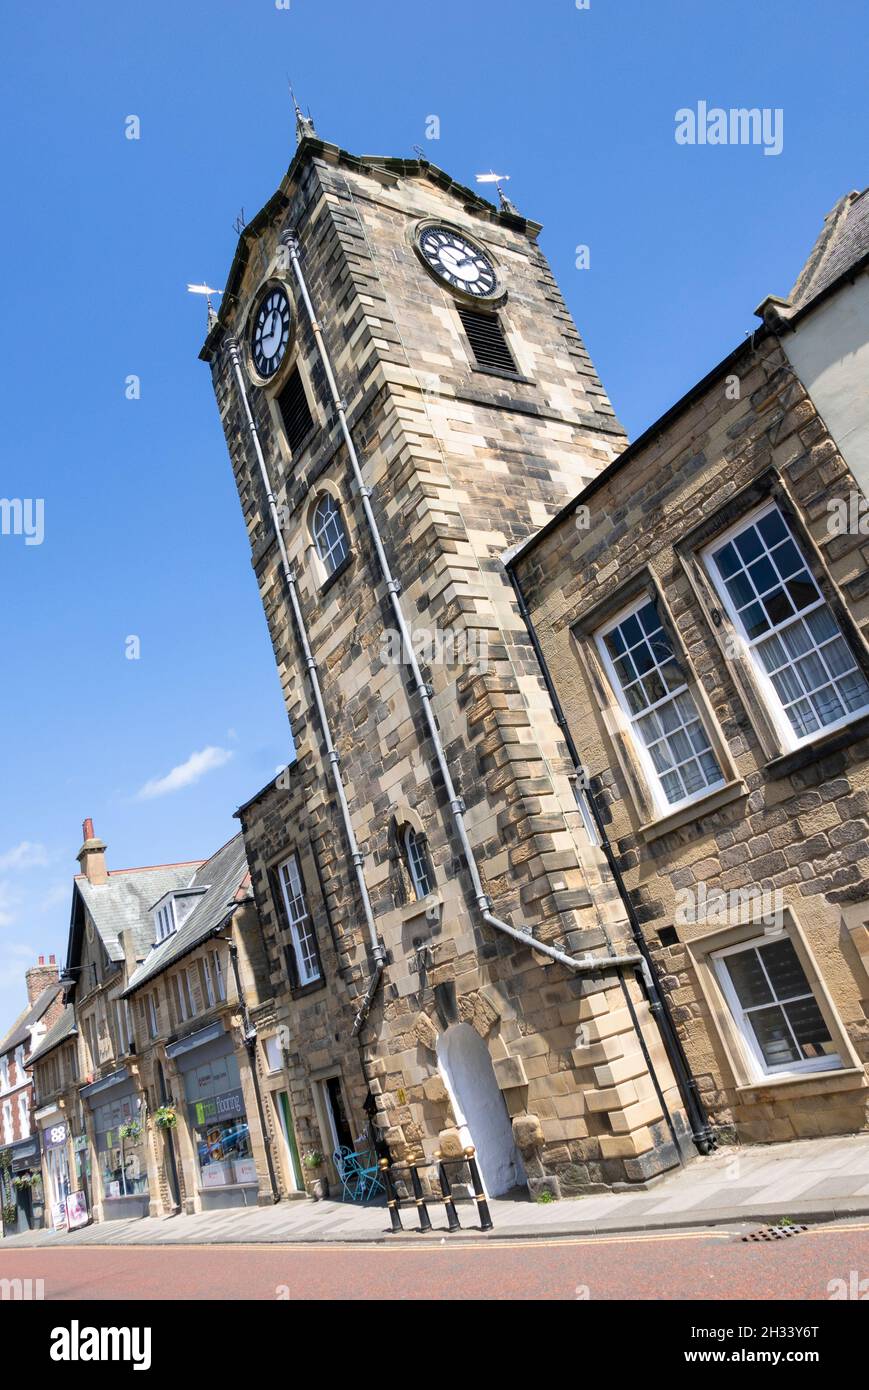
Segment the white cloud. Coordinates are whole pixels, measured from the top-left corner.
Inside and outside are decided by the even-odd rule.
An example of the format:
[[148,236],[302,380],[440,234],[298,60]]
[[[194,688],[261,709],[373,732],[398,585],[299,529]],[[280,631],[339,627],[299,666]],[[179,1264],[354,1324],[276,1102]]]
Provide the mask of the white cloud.
[[48,862],[48,856],[45,847],[41,844],[24,840],[11,849],[0,855],[0,871],[25,869],[33,867],[45,866]]
[[195,752],[183,763],[175,767],[163,777],[151,779],[142,786],[135,796],[140,800],[150,799],[171,793],[196,783],[207,773],[220,767],[230,760],[233,755],[231,751],[213,746],[209,746],[199,752]]

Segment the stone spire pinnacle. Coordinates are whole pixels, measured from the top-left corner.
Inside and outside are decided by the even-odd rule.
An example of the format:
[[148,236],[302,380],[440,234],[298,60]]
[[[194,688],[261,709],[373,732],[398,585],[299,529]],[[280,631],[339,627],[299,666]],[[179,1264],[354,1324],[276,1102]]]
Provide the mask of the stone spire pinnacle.
[[307,117],[302,111],[295,96],[293,86],[289,84],[290,95],[293,102],[296,120],[296,134],[297,144],[301,144],[304,138],[318,138],[313,119],[309,109]]

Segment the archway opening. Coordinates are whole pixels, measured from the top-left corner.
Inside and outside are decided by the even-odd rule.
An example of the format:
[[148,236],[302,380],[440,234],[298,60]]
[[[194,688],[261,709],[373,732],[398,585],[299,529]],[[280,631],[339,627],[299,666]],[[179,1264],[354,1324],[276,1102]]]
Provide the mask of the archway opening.
[[526,1182],[525,1173],[513,1140],[511,1123],[502,1094],[498,1086],[489,1052],[485,1042],[469,1024],[454,1024],[439,1037],[437,1049],[439,1067],[453,1104],[456,1120],[465,1143],[474,1145],[483,1182],[489,1196],[499,1196]]

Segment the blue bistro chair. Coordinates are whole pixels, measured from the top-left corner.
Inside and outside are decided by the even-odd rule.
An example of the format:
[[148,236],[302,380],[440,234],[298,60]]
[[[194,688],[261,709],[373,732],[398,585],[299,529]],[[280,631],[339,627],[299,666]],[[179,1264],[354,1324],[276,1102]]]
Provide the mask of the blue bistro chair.
[[376,1156],[370,1151],[355,1152],[346,1147],[339,1147],[332,1156],[341,1181],[342,1189],[341,1200],[362,1203],[385,1191]]

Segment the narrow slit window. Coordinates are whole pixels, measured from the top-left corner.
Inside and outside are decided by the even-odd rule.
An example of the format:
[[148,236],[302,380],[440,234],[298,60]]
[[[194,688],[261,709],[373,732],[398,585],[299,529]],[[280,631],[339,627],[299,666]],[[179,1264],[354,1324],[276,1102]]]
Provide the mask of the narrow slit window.
[[304,386],[297,366],[291,370],[286,383],[277,397],[277,403],[283,424],[286,437],[291,453],[295,455],[300,449],[311,430],[314,423]]
[[313,926],[308,909],[297,855],[294,855],[279,867],[279,878],[296,964],[299,983],[303,985],[312,983],[320,978],[321,972]]
[[477,365],[486,370],[502,371],[516,374],[517,368],[508,344],[499,318],[497,314],[483,312],[470,308],[460,307],[458,311]]
[[409,826],[405,828],[404,838],[405,852],[407,865],[416,898],[421,901],[434,890],[434,879],[425,838]]

